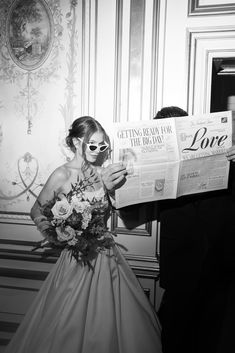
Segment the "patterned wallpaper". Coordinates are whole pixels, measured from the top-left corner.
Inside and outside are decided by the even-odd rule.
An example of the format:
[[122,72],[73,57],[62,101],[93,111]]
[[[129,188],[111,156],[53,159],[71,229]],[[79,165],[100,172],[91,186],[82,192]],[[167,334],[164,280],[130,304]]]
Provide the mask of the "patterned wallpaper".
[[1,165],[0,178],[0,212],[5,213],[28,213],[45,180],[54,168],[72,156],[64,144],[65,134],[79,108],[76,98],[78,75],[77,69],[78,63],[78,52],[77,48],[79,42],[77,26],[78,0],[1,0],[0,5],[0,83],[1,90],[0,101],[0,161]]

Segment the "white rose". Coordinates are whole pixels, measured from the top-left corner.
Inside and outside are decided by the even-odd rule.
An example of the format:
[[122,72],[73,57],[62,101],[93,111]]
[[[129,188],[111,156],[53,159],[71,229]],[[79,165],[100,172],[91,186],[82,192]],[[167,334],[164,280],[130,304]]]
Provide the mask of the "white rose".
[[54,218],[66,220],[71,214],[72,212],[72,207],[65,197],[64,199],[57,201],[51,210],[54,216]]

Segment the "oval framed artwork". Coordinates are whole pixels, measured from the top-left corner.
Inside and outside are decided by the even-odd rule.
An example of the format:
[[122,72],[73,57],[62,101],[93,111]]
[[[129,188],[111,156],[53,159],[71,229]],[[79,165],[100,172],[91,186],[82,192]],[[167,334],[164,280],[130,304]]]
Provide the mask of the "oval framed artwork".
[[41,66],[49,56],[53,42],[53,32],[54,34],[53,18],[50,9],[45,0],[14,0],[10,8],[7,21],[7,44],[12,60],[20,67],[26,70],[33,70]]

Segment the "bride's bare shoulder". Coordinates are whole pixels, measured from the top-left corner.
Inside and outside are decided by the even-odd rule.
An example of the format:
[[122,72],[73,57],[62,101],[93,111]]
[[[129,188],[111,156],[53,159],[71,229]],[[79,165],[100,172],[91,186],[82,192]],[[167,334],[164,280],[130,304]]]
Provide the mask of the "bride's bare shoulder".
[[54,170],[50,176],[49,180],[55,184],[62,184],[66,182],[70,177],[71,173],[67,167],[66,169],[66,165],[61,165]]
[[42,203],[48,200],[52,199],[52,198],[55,193],[58,194],[63,188],[66,183],[68,183],[69,178],[69,174],[66,168],[62,165],[57,168],[53,171],[49,177],[40,193],[39,197],[38,198]]

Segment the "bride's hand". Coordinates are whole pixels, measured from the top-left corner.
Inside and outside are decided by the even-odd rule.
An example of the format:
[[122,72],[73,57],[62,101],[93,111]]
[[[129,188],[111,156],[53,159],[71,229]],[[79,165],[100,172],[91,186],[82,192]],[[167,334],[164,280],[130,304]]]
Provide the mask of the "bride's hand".
[[125,177],[127,173],[126,168],[122,163],[115,163],[111,164],[106,167],[102,168],[101,173],[101,177],[106,189],[110,192],[116,191],[114,190],[118,188],[125,182]]
[[45,216],[40,216],[35,218],[34,219],[34,223],[36,224],[37,228],[43,236],[47,236],[46,235],[47,230],[51,228],[51,224],[47,219]]

